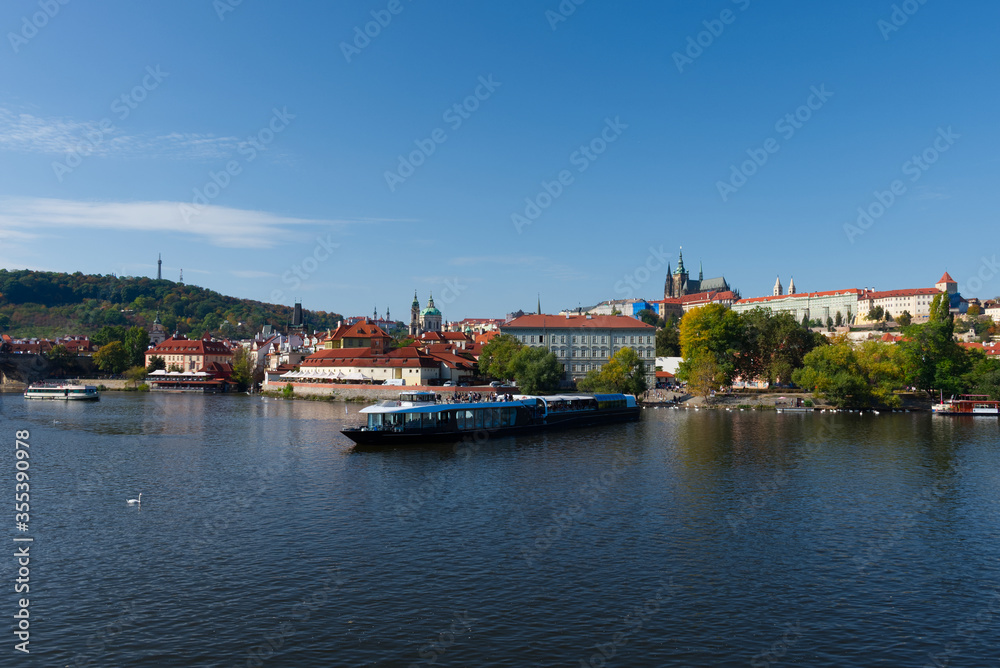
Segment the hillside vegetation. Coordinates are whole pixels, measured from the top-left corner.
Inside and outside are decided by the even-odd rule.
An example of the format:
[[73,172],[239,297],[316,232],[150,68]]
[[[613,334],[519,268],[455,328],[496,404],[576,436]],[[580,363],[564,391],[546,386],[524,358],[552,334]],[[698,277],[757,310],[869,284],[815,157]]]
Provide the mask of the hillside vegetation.
[[[167,280],[159,280],[142,277],[122,277],[19,270],[11,271],[0,269],[0,331],[15,337],[52,337],[75,334],[94,334],[106,325],[150,327],[158,313],[166,332],[199,335],[206,331],[230,337],[250,336],[266,324],[283,326],[291,322],[293,307],[225,296],[211,290]],[[309,310],[304,316],[307,330],[335,327],[340,314]]]

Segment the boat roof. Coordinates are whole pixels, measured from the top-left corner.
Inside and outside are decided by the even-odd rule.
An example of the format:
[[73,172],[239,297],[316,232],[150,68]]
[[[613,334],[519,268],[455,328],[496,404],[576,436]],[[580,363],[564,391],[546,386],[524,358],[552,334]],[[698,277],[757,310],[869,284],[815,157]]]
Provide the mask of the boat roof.
[[398,412],[415,413],[431,413],[457,409],[490,408],[512,407],[517,405],[528,406],[534,406],[536,397],[517,399],[507,402],[446,403],[403,405],[399,402],[384,402],[361,409],[360,413],[394,413]]
[[585,395],[575,394],[573,395],[553,395],[547,396],[525,395],[513,395],[513,401],[501,402],[425,403],[389,400],[361,409],[360,413],[368,414],[373,413],[393,413],[397,412],[420,413],[429,413],[457,409],[464,409],[509,407],[513,405],[531,406],[536,405],[539,400],[546,403],[563,401],[567,402],[593,400],[603,401],[625,399],[633,395],[617,394],[591,394]]

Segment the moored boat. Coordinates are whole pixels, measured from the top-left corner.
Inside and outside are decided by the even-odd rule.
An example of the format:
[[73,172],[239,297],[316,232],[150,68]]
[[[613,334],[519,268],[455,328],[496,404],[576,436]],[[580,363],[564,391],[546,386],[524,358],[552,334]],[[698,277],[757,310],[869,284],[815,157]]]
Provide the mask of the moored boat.
[[360,445],[402,445],[453,441],[484,432],[492,437],[513,436],[553,429],[584,427],[639,420],[640,409],[634,395],[611,394],[538,396],[518,395],[507,401],[464,403],[441,403],[432,392],[403,392],[397,401],[383,401],[359,411],[367,418],[367,425],[341,430],[344,435]]
[[99,400],[100,396],[96,386],[71,383],[44,382],[32,384],[24,391],[24,398],[31,399],[65,400],[74,401]]
[[932,406],[932,410],[935,414],[948,415],[991,416],[1000,416],[1000,401],[989,400],[989,395],[960,395],[959,399],[952,398],[948,400],[943,400],[939,403]]

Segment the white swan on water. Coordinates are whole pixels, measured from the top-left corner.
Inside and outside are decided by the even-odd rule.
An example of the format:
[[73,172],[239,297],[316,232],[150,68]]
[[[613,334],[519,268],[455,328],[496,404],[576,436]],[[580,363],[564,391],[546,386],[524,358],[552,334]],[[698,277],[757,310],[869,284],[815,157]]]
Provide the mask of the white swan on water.
[[140,493],[138,499],[128,499],[127,502],[128,505],[141,505],[141,499],[142,493]]

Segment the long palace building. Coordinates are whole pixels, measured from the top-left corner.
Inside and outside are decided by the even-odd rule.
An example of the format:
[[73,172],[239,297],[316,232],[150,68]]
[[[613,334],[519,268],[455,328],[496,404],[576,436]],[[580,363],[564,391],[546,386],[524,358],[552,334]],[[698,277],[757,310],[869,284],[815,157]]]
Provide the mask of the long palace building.
[[923,288],[881,291],[854,288],[819,292],[781,294],[780,282],[776,283],[775,294],[771,296],[736,300],[731,307],[734,311],[743,312],[759,307],[765,307],[777,312],[790,312],[797,321],[805,317],[826,322],[829,317],[836,321],[838,312],[844,323],[863,322],[870,311],[880,306],[895,319],[905,311],[911,315],[914,321],[926,320],[929,316],[931,301],[940,293],[948,293],[951,310],[957,313],[965,312],[965,303],[958,291],[957,282],[946,272],[933,288]]

